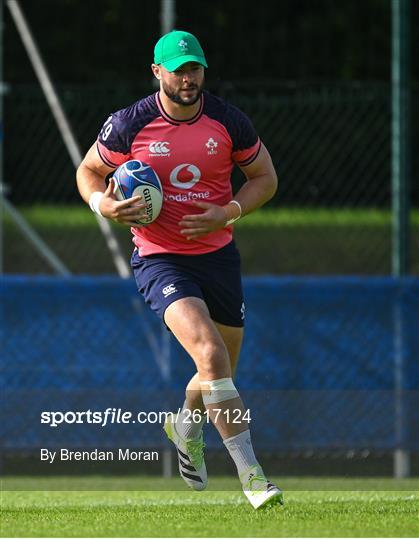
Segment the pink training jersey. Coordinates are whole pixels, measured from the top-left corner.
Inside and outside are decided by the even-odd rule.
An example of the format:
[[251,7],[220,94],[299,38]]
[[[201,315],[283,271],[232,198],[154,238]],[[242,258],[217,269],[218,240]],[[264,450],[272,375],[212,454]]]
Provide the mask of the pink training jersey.
[[229,226],[194,240],[188,240],[180,232],[179,221],[186,215],[204,212],[192,202],[201,201],[225,206],[232,198],[231,173],[235,163],[241,166],[249,165],[258,155],[261,143],[248,117],[240,110],[205,91],[201,98],[199,111],[196,116],[186,121],[179,121],[172,118],[164,111],[157,92],[111,115],[104,124],[98,138],[97,149],[104,163],[115,168],[128,160],[135,159],[148,164],[156,171],[162,184],[164,197],[162,209],[158,219],[146,227],[131,229],[134,243],[138,248],[141,256],[159,253],[201,254],[217,250],[231,241],[233,227]]

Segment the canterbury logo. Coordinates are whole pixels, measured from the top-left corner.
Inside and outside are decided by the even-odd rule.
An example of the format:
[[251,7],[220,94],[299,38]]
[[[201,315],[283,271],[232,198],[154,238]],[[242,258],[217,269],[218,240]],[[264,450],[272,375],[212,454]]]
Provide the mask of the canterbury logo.
[[170,295],[176,292],[177,292],[177,290],[173,283],[161,289],[164,296],[164,298],[166,298]]
[[169,142],[164,141],[162,142],[154,142],[150,143],[149,147],[149,151],[151,155],[161,155],[166,156],[170,155]]

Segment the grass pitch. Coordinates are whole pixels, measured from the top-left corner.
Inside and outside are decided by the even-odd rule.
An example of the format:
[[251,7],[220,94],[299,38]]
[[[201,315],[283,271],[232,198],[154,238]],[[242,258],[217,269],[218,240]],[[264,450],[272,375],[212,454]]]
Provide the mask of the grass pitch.
[[[6,480],[2,494],[1,537],[259,537],[416,537],[419,533],[419,480],[395,481],[391,479],[301,479],[289,478],[275,479],[285,492],[285,506],[264,510],[254,511],[244,498],[235,479],[219,478],[213,480],[211,491],[196,493],[184,489],[179,479],[169,480],[132,477],[122,480],[118,478],[73,478],[54,478],[34,479],[20,478]],[[133,491],[138,485],[143,491]]]

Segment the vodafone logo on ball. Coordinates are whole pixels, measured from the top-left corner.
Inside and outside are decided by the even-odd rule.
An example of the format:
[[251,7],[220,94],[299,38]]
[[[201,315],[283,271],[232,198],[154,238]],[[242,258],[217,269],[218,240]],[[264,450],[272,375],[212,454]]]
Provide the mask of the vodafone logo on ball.
[[170,155],[170,149],[169,147],[170,143],[166,141],[155,141],[149,144],[149,156],[165,157],[169,157]]

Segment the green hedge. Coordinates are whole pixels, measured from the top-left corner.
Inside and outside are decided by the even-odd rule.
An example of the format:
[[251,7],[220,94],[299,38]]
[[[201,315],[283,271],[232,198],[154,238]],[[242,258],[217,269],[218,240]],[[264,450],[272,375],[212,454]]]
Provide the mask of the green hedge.
[[[307,275],[354,274],[384,275],[391,273],[391,211],[368,209],[355,210],[343,209],[286,209],[260,210],[244,218],[236,224],[235,236],[242,255],[243,271],[247,274],[303,274]],[[37,206],[19,209],[29,223],[62,260],[73,273],[115,273],[114,267],[94,216],[86,206],[62,207]],[[4,221],[4,243],[3,264],[5,273],[52,273],[51,269],[17,229],[10,216],[6,215]],[[411,273],[419,275],[419,209],[411,212]],[[113,225],[114,231],[128,260],[132,249],[131,234],[126,227]]]

